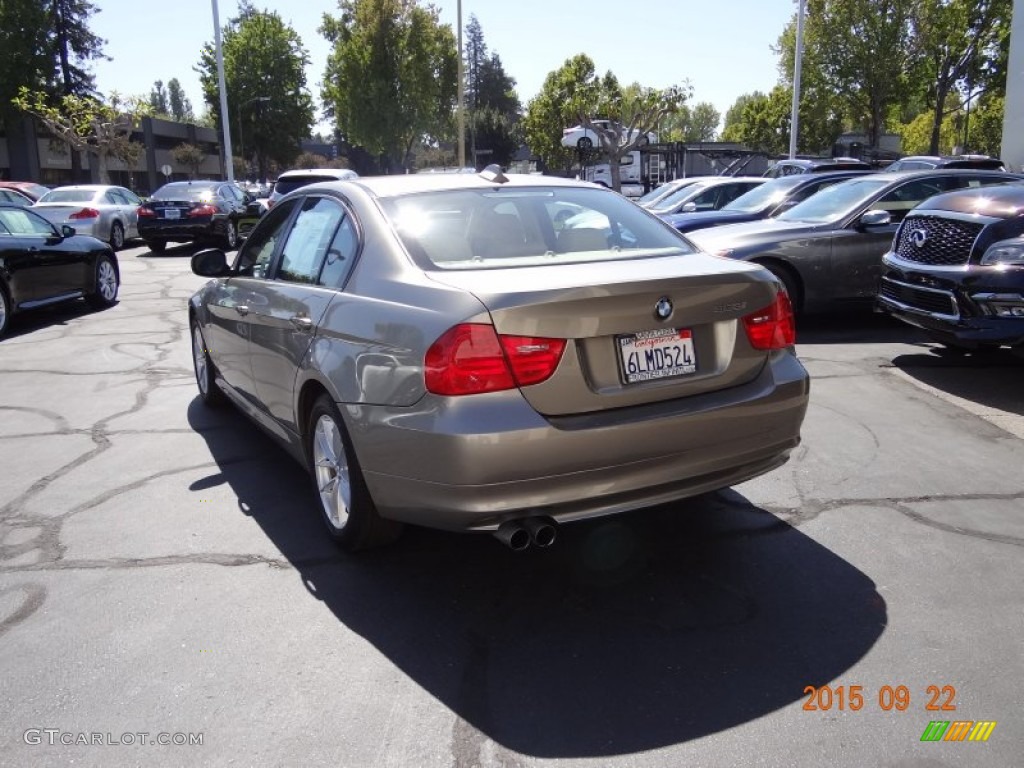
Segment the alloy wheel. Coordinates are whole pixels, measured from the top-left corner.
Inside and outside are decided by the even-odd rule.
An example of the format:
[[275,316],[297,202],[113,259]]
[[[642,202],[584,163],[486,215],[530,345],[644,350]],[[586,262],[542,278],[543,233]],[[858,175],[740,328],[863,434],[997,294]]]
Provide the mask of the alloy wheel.
[[352,497],[352,490],[349,464],[338,425],[330,415],[321,414],[317,420],[314,432],[313,455],[317,486],[323,511],[330,525],[338,531],[344,529],[348,522]]
[[104,260],[99,264],[97,272],[98,292],[106,302],[113,302],[116,297],[118,289],[116,272],[109,260]]
[[195,372],[198,386],[202,395],[208,395],[207,358],[203,338],[198,325],[193,327],[193,336],[192,341]]

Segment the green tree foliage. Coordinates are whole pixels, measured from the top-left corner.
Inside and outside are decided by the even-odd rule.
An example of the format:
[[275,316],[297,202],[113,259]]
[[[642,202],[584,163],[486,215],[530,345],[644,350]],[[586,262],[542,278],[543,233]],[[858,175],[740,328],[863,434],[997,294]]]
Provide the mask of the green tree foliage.
[[739,96],[726,112],[720,137],[722,141],[737,142],[743,142],[742,136],[744,132],[743,121],[743,112],[747,105],[752,101],[765,98],[766,94],[759,91],[754,91]]
[[739,121],[730,125],[730,141],[737,141],[745,144],[752,149],[771,155],[787,153],[789,144],[791,116],[791,90],[783,86],[776,86],[768,95],[756,93],[744,102],[742,113]]
[[486,154],[477,156],[477,166],[496,163],[502,166],[509,165],[520,142],[519,121],[521,117],[521,106],[515,88],[515,80],[506,74],[499,56],[495,53],[488,53],[481,26],[474,14],[467,25],[464,48],[466,61],[466,91],[468,146],[475,150],[484,150]]
[[660,133],[659,140],[664,141],[676,141],[690,143],[715,141],[717,130],[720,119],[720,113],[709,102],[700,102],[691,107],[684,103],[675,114],[668,117],[660,127]]
[[[920,55],[918,73],[922,82],[926,83],[925,103],[930,107],[932,118],[931,134],[927,154],[939,153],[941,127],[949,110],[947,96],[958,91],[970,91],[972,95],[992,89],[1005,87],[1005,48],[1008,42],[1012,0],[920,0],[915,20],[915,37]],[[962,104],[956,102],[953,108],[959,110]]]
[[301,169],[308,169],[323,168],[327,167],[328,159],[324,156],[317,153],[309,152],[301,152],[295,160],[294,167]]
[[966,148],[971,152],[987,154],[994,157],[1000,157],[1003,131],[1004,111],[1004,97],[990,92],[980,99],[976,109],[971,110],[968,127],[969,140]]
[[[531,150],[550,165],[569,160],[575,152],[561,146],[562,131],[565,127],[581,124],[598,136],[597,154],[601,162],[609,163],[613,187],[618,191],[620,187],[619,175],[621,158],[647,140],[647,134],[655,131],[662,121],[679,110],[689,96],[689,86],[674,86],[660,91],[634,84],[623,89],[611,71],[598,78],[593,61],[586,54],[579,54],[565,61],[561,68],[549,73],[539,94],[529,103],[524,121],[524,133]],[[591,120],[601,118],[610,121],[607,129],[596,126]]]
[[188,168],[191,173],[191,178],[195,178],[199,175],[201,166],[206,158],[206,153],[198,146],[188,143],[183,143],[174,147],[171,151],[172,156],[175,162]]
[[52,59],[47,55],[49,26],[47,8],[37,0],[3,0],[0,4],[0,103],[0,114],[9,125],[17,115],[13,102],[23,87],[32,90],[40,90],[47,86],[52,70]]
[[111,157],[132,165],[138,158],[143,146],[129,139],[143,117],[148,113],[148,105],[137,100],[123,102],[116,94],[106,103],[93,98],[74,95],[64,96],[56,107],[50,105],[48,93],[41,91],[32,91],[23,87],[14,101],[18,108],[37,117],[56,138],[66,141],[75,150],[89,152],[94,159],[101,183],[110,183],[109,164]]
[[[262,179],[277,165],[289,166],[299,153],[299,141],[308,135],[314,121],[313,100],[307,91],[305,69],[309,62],[309,56],[298,35],[276,12],[257,11],[249,3],[241,3],[238,17],[231,19],[222,31],[222,47],[230,126],[234,147],[247,160],[254,157]],[[205,44],[197,67],[207,107],[217,126],[221,124],[217,70],[214,43]]]
[[339,17],[324,15],[320,31],[332,45],[324,75],[322,94],[327,109],[345,140],[386,158],[393,164],[407,167],[414,144],[425,137],[436,140],[452,136],[454,111],[457,99],[458,53],[454,34],[450,26],[440,24],[437,9],[432,6],[421,6],[417,0],[339,0]]
[[148,103],[150,108],[155,116],[166,117],[170,115],[167,90],[161,80],[156,80],[148,98]]
[[95,95],[95,78],[87,68],[90,61],[105,58],[102,50],[106,41],[91,32],[88,26],[89,18],[99,10],[88,0],[48,0],[50,15],[49,25],[53,35],[50,41],[50,48],[54,69],[51,80],[54,95],[72,95],[84,96]]
[[167,85],[167,95],[171,118],[178,122],[194,122],[195,118],[193,112],[190,100],[185,96],[183,88],[177,78],[172,78]]

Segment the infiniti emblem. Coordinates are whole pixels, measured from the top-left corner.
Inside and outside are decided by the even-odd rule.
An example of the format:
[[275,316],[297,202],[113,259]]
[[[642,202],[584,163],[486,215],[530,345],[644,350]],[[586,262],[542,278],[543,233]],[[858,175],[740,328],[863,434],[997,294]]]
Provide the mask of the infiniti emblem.
[[657,302],[655,306],[655,314],[658,319],[663,320],[667,320],[672,315],[674,307],[671,301],[668,297],[662,297]]
[[910,239],[914,246],[921,249],[925,244],[927,242],[928,236],[926,231],[922,229],[915,229],[910,234]]

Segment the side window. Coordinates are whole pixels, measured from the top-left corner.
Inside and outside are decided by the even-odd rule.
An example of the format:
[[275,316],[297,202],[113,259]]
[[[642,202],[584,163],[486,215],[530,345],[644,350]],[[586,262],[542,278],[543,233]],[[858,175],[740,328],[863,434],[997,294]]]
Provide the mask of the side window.
[[277,205],[260,221],[246,240],[238,255],[235,267],[239,275],[257,278],[265,278],[272,258],[279,242],[286,236],[285,227],[296,204],[297,200],[291,200]]
[[717,204],[719,208],[733,201],[733,200],[757,186],[745,183],[738,183],[724,186],[720,197]]
[[695,197],[690,202],[694,203],[697,211],[706,211],[715,210],[715,205],[721,191],[717,186],[702,192]]
[[962,177],[958,179],[960,188],[965,187],[972,188],[1007,183],[1008,179],[1004,177],[994,176],[986,176],[982,177]]
[[888,211],[893,223],[900,222],[910,210],[926,199],[951,188],[950,184],[954,179],[938,177],[939,178],[918,179],[902,185],[891,191],[878,200],[876,204],[870,207]]
[[0,212],[0,220],[12,234],[22,236],[42,236],[51,237],[55,236],[55,230],[51,224],[43,219],[22,209],[7,209]]
[[318,281],[320,285],[341,289],[351,271],[358,248],[358,237],[355,225],[350,215],[345,215],[334,236],[327,251],[325,262]]
[[137,206],[142,204],[141,199],[131,191],[126,189],[120,189],[121,193],[129,205],[133,205]]
[[101,202],[108,205],[118,205],[123,203],[120,197],[116,194],[115,190],[108,190],[103,196]]
[[344,215],[344,211],[338,203],[327,197],[307,197],[287,237],[276,278],[291,282],[315,284],[329,247],[336,231]]

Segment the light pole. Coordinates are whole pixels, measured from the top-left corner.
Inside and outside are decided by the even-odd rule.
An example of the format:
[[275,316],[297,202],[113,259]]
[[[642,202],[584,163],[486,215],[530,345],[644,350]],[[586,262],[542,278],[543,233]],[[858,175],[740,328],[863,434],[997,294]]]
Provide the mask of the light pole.
[[799,126],[799,111],[803,46],[803,33],[805,0],[799,0],[797,21],[792,104],[790,134],[789,158],[793,159],[796,155]]
[[457,7],[458,42],[458,85],[457,89],[458,107],[457,113],[458,117],[458,162],[460,170],[466,163],[465,138],[464,72],[462,30],[462,1],[458,0]]
[[244,170],[243,175],[247,175],[247,171],[248,167],[244,155],[243,127],[242,120],[242,112],[243,108],[251,104],[259,102],[267,102],[271,100],[269,96],[257,96],[239,104],[236,115],[239,127],[239,153],[243,162]]
[[224,137],[224,144],[226,173],[228,181],[233,182],[234,178],[232,149],[230,137],[228,104],[226,91],[220,28],[219,21],[219,12],[217,0],[212,0],[212,8],[214,25],[216,58],[218,75],[218,82],[222,130]]

